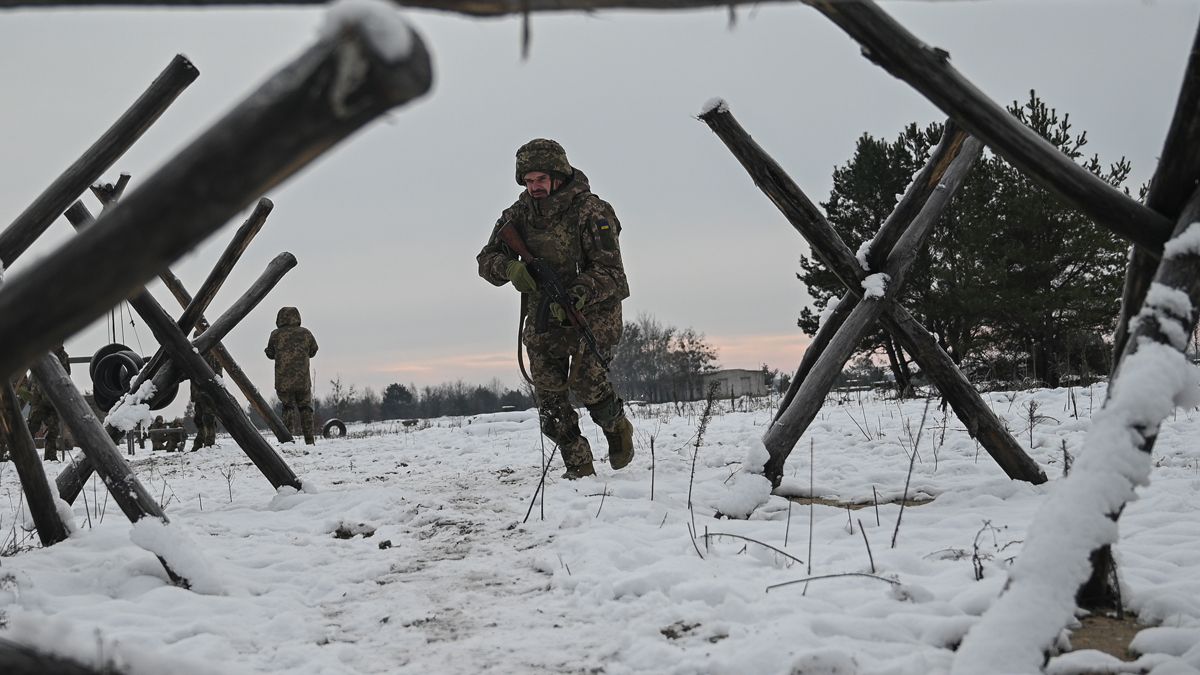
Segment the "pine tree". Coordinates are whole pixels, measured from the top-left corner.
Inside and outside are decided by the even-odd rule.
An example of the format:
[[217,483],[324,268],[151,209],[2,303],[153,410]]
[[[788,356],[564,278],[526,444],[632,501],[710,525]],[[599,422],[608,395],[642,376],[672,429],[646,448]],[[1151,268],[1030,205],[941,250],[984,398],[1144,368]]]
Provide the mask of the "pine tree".
[[[954,360],[980,377],[1014,380],[1026,377],[1057,387],[1065,374],[1106,372],[1104,338],[1111,333],[1118,308],[1126,244],[1020,173],[1001,158],[986,152],[941,218],[911,273],[900,300],[938,339]],[[852,248],[873,237],[916,171],[920,169],[942,132],[940,123],[920,129],[912,123],[891,143],[863,134],[848,164],[835,169],[833,191],[824,206],[830,221]],[[1120,187],[1131,170],[1124,158],[1105,169],[1096,155],[1085,159],[1086,132],[1074,134],[1067,114],[1060,115],[1030,91],[1029,101],[1008,107],[1015,116],[1071,158],[1113,186]],[[803,257],[799,276],[819,304],[843,291],[839,283],[819,262]],[[882,330],[864,340],[862,352],[886,352],[899,383],[908,361]],[[805,309],[798,323],[810,335],[817,329],[817,313]]]

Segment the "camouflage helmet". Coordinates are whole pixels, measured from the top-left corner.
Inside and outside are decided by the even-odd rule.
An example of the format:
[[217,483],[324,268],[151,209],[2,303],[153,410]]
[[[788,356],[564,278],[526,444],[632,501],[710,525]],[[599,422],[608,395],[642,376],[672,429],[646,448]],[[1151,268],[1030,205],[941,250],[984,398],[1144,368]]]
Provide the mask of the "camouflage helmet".
[[569,163],[564,149],[558,142],[548,139],[539,138],[530,141],[519,148],[516,153],[516,182],[520,185],[524,185],[523,177],[528,173],[536,171],[543,172],[562,179],[570,177],[574,171]]

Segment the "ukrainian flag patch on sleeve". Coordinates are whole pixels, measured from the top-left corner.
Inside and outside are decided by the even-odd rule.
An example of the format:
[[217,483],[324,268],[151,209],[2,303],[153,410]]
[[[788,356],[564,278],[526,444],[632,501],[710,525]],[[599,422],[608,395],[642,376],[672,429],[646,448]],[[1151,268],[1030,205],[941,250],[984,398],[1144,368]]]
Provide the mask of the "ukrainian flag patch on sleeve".
[[615,234],[607,219],[600,219],[596,224],[598,238],[602,249],[611,252],[617,250]]

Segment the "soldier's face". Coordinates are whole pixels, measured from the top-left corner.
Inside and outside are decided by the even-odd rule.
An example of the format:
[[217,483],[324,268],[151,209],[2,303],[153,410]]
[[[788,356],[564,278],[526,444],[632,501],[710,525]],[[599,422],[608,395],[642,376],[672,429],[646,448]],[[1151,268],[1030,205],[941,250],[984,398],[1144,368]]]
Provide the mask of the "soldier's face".
[[532,198],[537,199],[541,199],[547,197],[556,186],[557,181],[553,180],[547,173],[541,172],[528,172],[523,178],[526,189]]

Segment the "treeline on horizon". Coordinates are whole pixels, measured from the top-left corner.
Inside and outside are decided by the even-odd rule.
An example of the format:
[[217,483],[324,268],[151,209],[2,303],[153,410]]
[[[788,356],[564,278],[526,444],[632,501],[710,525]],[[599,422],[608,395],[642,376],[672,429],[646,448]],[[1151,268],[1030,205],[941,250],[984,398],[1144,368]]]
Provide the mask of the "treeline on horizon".
[[[653,315],[643,314],[634,321],[625,321],[622,341],[614,351],[609,377],[622,399],[657,402],[698,399],[703,395],[703,376],[719,369],[717,350],[706,341],[704,335],[691,328],[680,329],[660,323]],[[329,382],[329,394],[314,398],[314,414],[318,422],[334,418],[347,422],[370,422],[384,420],[460,416],[531,408],[536,406],[531,386],[523,382],[516,390],[495,379],[487,384],[474,384],[459,380],[420,388],[413,384],[391,383],[380,392],[344,382],[340,375]],[[257,412],[248,407],[247,413],[258,428],[264,429],[268,426]],[[763,365],[769,384],[778,373]],[[282,409],[277,399],[272,399],[272,404],[278,413]]]

